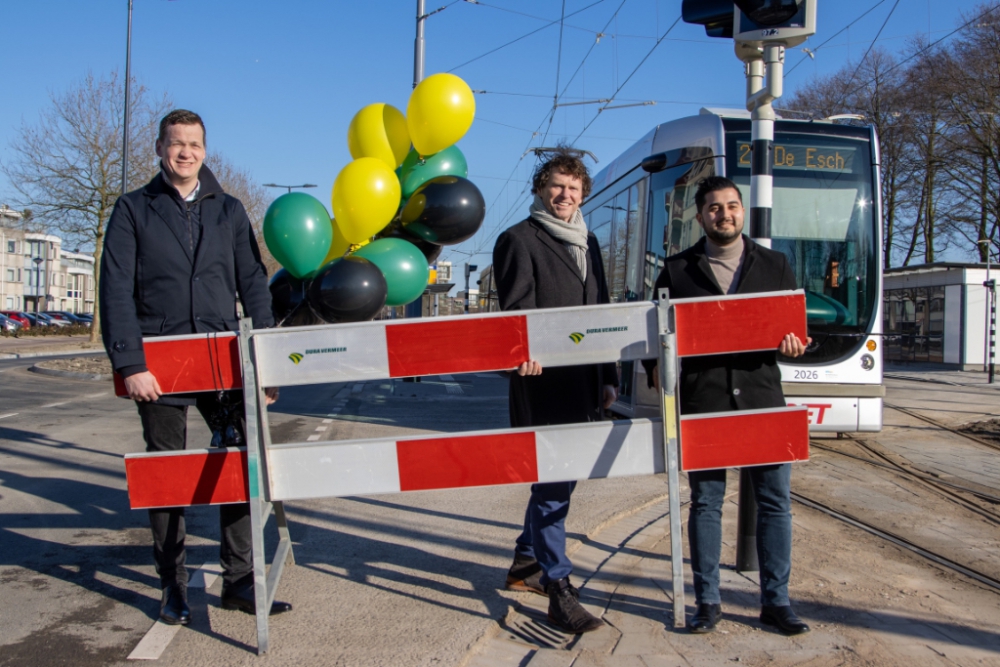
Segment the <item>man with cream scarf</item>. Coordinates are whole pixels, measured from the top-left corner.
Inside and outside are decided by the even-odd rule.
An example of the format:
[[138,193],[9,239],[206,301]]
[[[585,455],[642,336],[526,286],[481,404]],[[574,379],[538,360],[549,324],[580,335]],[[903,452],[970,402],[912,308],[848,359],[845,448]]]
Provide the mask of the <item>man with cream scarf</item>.
[[[583,161],[570,150],[560,149],[534,172],[532,190],[534,198],[529,217],[501,234],[494,249],[493,264],[500,306],[503,311],[580,306],[610,302],[600,247],[594,235],[589,233],[579,206],[589,194],[592,182]],[[516,542],[514,562],[507,576],[507,589],[531,591],[549,597],[549,620],[565,631],[576,634],[597,629],[604,623],[587,612],[578,602],[578,593],[568,580],[573,567],[565,553],[565,520],[575,482],[533,484],[522,531]],[[617,372],[615,364],[587,365],[544,369],[533,359],[520,365],[510,382],[510,417],[513,428],[574,423],[600,420],[602,408],[607,408],[616,400]]]

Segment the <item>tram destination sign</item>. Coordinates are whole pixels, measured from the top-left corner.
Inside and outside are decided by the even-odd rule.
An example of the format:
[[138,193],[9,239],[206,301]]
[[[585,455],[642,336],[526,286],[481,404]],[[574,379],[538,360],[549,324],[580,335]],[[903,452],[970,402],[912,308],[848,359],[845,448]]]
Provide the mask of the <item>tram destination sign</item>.
[[[774,169],[844,173],[853,172],[856,148],[842,145],[827,145],[806,143],[786,144],[774,142]],[[741,140],[737,145],[738,159],[737,168],[749,170],[751,166],[751,142]]]

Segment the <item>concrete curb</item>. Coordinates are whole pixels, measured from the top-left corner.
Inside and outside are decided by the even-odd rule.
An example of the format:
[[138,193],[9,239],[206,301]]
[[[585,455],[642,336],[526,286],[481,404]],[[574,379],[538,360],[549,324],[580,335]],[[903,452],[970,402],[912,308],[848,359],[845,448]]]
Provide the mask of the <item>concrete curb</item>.
[[29,372],[58,377],[96,381],[109,381],[114,377],[110,374],[106,375],[99,374],[78,372],[45,368],[36,364],[28,368]]
[[37,352],[15,353],[0,353],[0,360],[5,360],[44,357],[67,356],[78,356],[98,354],[104,354],[104,349],[97,348],[92,350],[84,349],[80,349],[69,351]]

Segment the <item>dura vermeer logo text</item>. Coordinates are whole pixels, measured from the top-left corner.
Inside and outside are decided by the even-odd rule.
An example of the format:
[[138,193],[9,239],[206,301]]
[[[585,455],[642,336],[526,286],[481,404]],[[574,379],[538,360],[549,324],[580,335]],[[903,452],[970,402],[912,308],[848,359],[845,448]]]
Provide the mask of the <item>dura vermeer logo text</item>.
[[345,347],[334,347],[330,348],[307,349],[304,353],[294,352],[290,354],[288,358],[295,364],[298,365],[306,355],[310,355],[346,352],[347,348]]
[[607,327],[586,329],[585,333],[575,332],[569,334],[569,338],[576,344],[578,344],[584,339],[586,335],[619,332],[628,331],[628,326],[620,326],[618,327]]

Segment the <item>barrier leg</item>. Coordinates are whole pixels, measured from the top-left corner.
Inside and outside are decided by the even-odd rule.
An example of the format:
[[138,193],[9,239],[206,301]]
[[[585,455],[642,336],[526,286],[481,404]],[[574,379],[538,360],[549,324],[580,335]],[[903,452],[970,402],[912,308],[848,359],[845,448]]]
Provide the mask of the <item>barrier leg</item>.
[[748,470],[741,469],[739,478],[738,511],[738,528],[736,552],[736,571],[741,572],[756,572],[759,568],[756,540],[757,507]]
[[240,322],[240,348],[244,389],[244,402],[246,414],[247,467],[248,494],[251,513],[252,551],[258,654],[266,653],[269,649],[268,615],[270,608],[264,546],[264,529],[271,506],[265,499],[262,466],[265,454],[260,426],[261,391],[257,384],[256,375],[250,344],[251,321],[243,318]]
[[679,493],[679,452],[680,448],[676,389],[678,376],[675,329],[668,290],[661,290],[658,296],[659,357],[658,362],[665,462],[667,468],[670,523],[671,555],[673,602],[673,627],[684,627],[686,623],[685,611],[682,536]]

